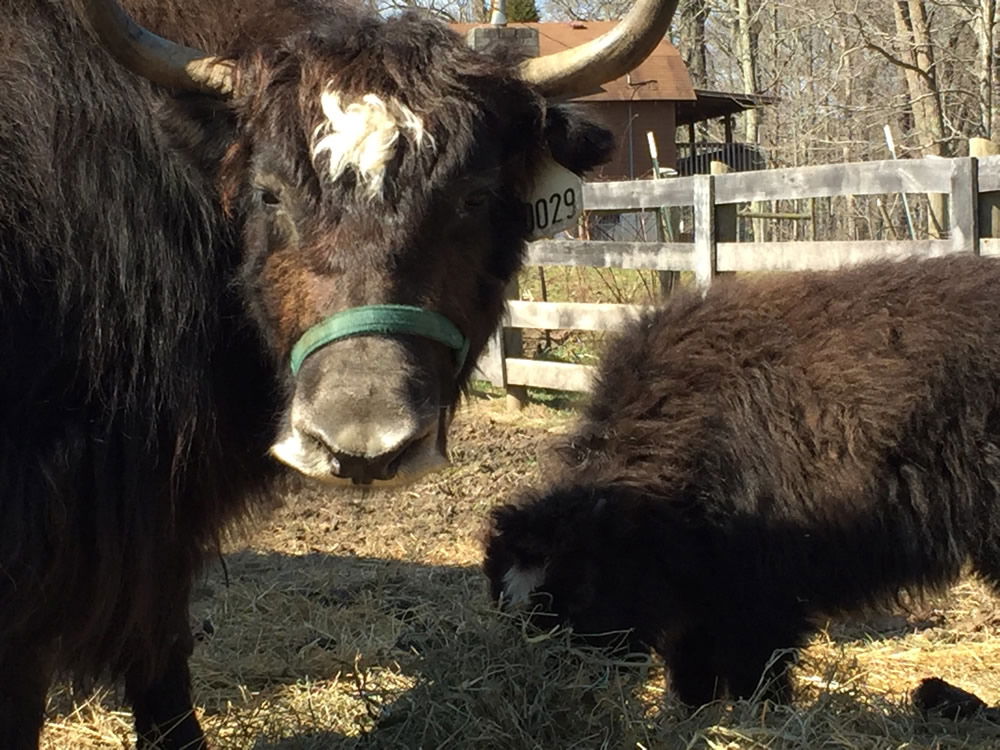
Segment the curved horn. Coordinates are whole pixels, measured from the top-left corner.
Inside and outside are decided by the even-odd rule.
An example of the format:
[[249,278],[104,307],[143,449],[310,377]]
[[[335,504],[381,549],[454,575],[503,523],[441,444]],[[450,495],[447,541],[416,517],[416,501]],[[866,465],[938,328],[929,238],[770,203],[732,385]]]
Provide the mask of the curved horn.
[[156,83],[171,88],[225,96],[231,93],[233,85],[232,67],[230,63],[208,55],[202,51],[171,42],[150,32],[139,25],[113,0],[87,0],[84,5],[86,15],[103,44],[119,63],[130,70]]
[[665,36],[677,5],[677,0],[637,0],[627,15],[610,31],[579,46],[536,58],[525,60],[520,66],[521,78],[537,86],[545,96],[567,98],[592,93],[603,84],[628,73],[641,63]]

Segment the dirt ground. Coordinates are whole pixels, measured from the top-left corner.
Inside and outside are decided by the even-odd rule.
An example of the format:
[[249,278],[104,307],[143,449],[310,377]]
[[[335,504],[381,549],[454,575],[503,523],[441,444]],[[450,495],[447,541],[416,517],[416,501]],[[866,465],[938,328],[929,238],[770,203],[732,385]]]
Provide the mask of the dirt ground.
[[[502,400],[475,399],[460,413],[451,439],[454,468],[397,493],[325,491],[299,485],[286,488],[284,505],[230,545],[229,553],[199,581],[193,609],[197,646],[192,663],[198,712],[215,749],[306,750],[349,748],[704,748],[714,750],[754,748],[1000,748],[1000,726],[982,718],[958,722],[919,718],[909,705],[908,694],[923,676],[937,675],[1000,704],[1000,611],[997,600],[977,581],[965,581],[944,598],[919,603],[892,616],[832,624],[816,637],[795,671],[800,700],[789,708],[751,702],[713,704],[690,716],[672,701],[656,661],[622,663],[574,646],[563,634],[539,635],[523,631],[518,622],[497,613],[485,596],[478,537],[487,510],[525,482],[537,481],[544,443],[567,426],[573,414],[536,405],[519,414],[505,411]],[[43,748],[131,748],[130,717],[111,690],[79,698],[64,686],[52,694]]]

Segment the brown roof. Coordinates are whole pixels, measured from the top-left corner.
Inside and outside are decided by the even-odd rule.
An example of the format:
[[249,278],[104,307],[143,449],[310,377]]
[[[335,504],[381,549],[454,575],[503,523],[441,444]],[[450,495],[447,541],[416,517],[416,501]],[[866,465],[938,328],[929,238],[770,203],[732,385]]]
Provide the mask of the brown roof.
[[[696,97],[689,75],[677,49],[664,39],[654,50],[649,57],[629,75],[605,84],[602,88],[602,92],[579,98],[580,101],[668,100],[679,101],[694,101]],[[512,23],[510,27],[529,27],[538,30],[540,54],[543,55],[580,45],[611,29],[618,22],[612,21],[580,22]],[[457,23],[450,26],[464,36],[471,28],[485,24]]]
[[696,101],[690,102],[684,102],[677,105],[675,119],[678,126],[731,115],[760,106],[773,104],[778,101],[776,97],[760,94],[747,94],[696,89]]

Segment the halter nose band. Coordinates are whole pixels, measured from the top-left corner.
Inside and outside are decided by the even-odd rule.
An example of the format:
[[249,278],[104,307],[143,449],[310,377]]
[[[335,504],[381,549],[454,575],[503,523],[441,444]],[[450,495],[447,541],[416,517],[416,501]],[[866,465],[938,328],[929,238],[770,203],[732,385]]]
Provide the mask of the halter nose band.
[[311,354],[325,345],[340,339],[362,335],[381,335],[402,334],[418,336],[436,341],[450,347],[455,352],[455,373],[460,372],[465,363],[469,349],[469,341],[450,320],[438,313],[414,306],[395,304],[383,304],[351,308],[332,315],[309,329],[299,339],[291,351],[291,370],[296,375],[304,360]]

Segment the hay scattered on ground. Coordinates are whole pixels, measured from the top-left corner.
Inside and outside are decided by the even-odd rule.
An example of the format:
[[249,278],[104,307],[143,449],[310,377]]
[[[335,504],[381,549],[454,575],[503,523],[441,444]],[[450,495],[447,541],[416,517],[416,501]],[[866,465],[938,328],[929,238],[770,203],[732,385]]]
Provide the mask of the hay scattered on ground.
[[[753,748],[1000,748],[1000,727],[983,720],[952,722],[921,719],[909,707],[908,694],[924,676],[938,675],[994,704],[1000,703],[1000,609],[985,585],[967,580],[947,596],[913,605],[910,612],[853,623],[831,623],[812,641],[795,672],[800,699],[794,706],[777,707],[752,701],[709,705],[690,717],[666,692],[662,670],[655,661],[621,662],[574,646],[565,633],[528,633],[517,620],[497,614],[485,596],[476,537],[487,509],[536,472],[538,446],[565,426],[565,417],[534,409],[522,420],[481,402],[462,418],[456,436],[457,467],[399,495],[328,495],[301,488],[291,493],[284,508],[226,557],[227,573],[215,565],[198,585],[193,615],[198,644],[192,663],[199,714],[214,747],[223,750],[325,750],[329,748],[493,748],[507,750],[591,748],[746,750]],[[131,746],[130,717],[111,690],[76,700],[67,687],[52,692],[44,749],[117,750]]]

